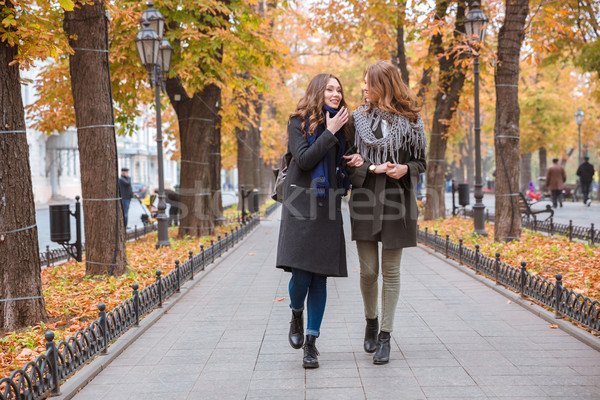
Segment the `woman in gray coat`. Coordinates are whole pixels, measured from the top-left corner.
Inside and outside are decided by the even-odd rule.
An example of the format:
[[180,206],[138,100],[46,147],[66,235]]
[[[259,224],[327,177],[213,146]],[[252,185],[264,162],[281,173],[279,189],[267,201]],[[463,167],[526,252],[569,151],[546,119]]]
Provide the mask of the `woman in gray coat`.
[[[283,204],[277,254],[277,267],[293,273],[289,283],[290,306],[292,313],[289,334],[289,341],[292,347],[298,349],[304,345],[303,367],[308,368],[319,367],[315,342],[319,334],[325,308],[327,277],[347,277],[345,246],[341,212],[341,199],[349,188],[349,178],[345,171],[343,155],[347,148],[348,129],[346,125],[349,116],[344,99],[342,87],[337,78],[329,74],[319,74],[312,79],[303,98],[299,102],[295,111],[291,114],[288,126],[288,152],[291,158],[283,189]],[[306,340],[304,340],[303,312],[305,300],[308,306]]]
[[[364,104],[353,112],[355,154],[345,157],[348,161],[348,171],[352,184],[350,203],[350,212],[352,227],[352,239],[356,241],[360,265],[360,284],[366,319],[364,346],[366,352],[375,353],[372,361],[376,364],[389,363],[390,339],[400,287],[400,262],[403,248],[416,246],[416,236],[417,208],[415,191],[420,173],[425,171],[426,163],[425,159],[426,141],[423,126],[414,97],[402,80],[398,69],[389,62],[380,61],[368,67],[365,73]],[[381,270],[383,279],[381,331],[379,333],[378,306],[379,242],[382,242]]]

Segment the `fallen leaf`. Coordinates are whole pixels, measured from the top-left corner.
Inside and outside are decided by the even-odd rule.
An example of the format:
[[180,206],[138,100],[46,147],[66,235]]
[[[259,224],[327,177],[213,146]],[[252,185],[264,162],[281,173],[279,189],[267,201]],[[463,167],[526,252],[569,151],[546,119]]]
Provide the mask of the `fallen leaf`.
[[509,300],[508,299],[507,304],[511,304],[511,301]]
[[550,328],[554,329],[558,329],[558,325],[550,325]]
[[254,253],[248,253],[249,256],[253,256],[256,254]]
[[281,297],[283,298],[275,299],[272,301],[277,301],[277,302],[281,301],[285,299],[285,297]]

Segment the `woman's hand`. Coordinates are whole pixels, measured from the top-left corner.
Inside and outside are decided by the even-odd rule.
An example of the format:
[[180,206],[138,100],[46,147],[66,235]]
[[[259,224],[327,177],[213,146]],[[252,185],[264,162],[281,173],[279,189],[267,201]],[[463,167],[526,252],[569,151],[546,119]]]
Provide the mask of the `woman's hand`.
[[404,164],[397,164],[387,163],[387,169],[385,173],[390,177],[394,179],[399,179],[406,175],[408,171],[408,166]]
[[345,125],[348,121],[349,116],[348,111],[346,107],[342,107],[336,115],[332,119],[327,111],[326,113],[326,122],[327,130],[334,134]]
[[357,167],[357,168],[363,165],[364,161],[361,155],[357,153],[351,155],[342,157],[345,159],[350,161],[347,161],[347,165],[351,167]]

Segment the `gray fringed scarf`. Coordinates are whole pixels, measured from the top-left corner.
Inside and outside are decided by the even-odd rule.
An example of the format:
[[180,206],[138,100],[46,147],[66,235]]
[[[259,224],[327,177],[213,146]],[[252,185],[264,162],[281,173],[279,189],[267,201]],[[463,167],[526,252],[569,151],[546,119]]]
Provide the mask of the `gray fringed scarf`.
[[[366,112],[368,105],[359,106],[353,113],[353,117],[356,131],[355,141],[358,152],[365,160],[375,164],[381,164],[387,161],[390,156],[394,164],[398,164],[400,150],[408,151],[410,155],[418,156],[426,151],[427,141],[424,131],[424,124],[420,116],[416,123],[411,123],[408,119],[401,115],[381,110],[376,107],[370,112]],[[383,137],[379,139],[375,137],[374,133],[381,122]]]

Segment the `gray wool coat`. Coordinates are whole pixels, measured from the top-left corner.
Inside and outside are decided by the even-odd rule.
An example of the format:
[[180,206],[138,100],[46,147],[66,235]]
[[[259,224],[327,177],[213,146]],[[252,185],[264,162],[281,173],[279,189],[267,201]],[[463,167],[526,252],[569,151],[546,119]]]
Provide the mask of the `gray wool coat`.
[[[426,168],[425,153],[415,156],[414,151],[412,155],[407,151],[400,151],[398,162],[408,166],[408,173],[399,179],[394,179],[384,174],[377,174],[369,173],[368,168],[372,164],[366,161],[360,168],[346,167],[352,184],[352,189],[349,203],[351,222],[352,240],[383,242],[383,249],[394,249],[416,246],[417,222],[418,212],[415,193],[420,173],[424,172]],[[382,138],[381,123],[373,135],[378,138]],[[390,157],[389,162],[393,162]]]
[[[341,190],[337,190],[335,157],[339,147],[339,140],[326,129],[310,147],[302,132],[302,120],[298,117],[292,117],[288,126],[288,150],[292,155],[283,189],[282,212],[277,252],[276,267],[289,271],[294,268],[325,276],[347,277],[345,242],[341,211]],[[328,199],[316,198],[311,185],[311,171],[325,156],[329,156],[328,167],[328,176],[331,187]],[[335,150],[328,153],[331,148]]]

